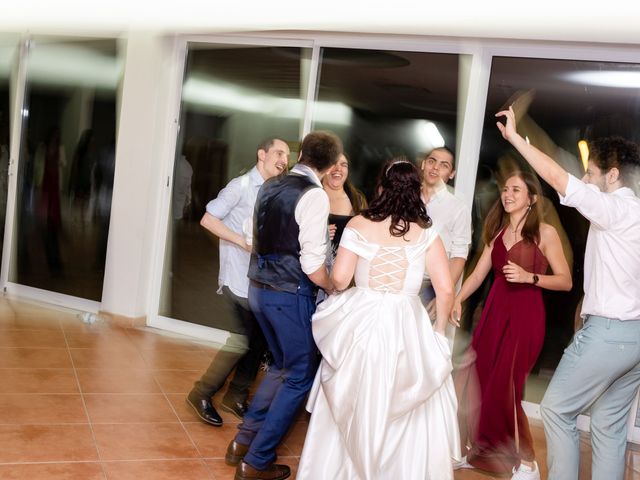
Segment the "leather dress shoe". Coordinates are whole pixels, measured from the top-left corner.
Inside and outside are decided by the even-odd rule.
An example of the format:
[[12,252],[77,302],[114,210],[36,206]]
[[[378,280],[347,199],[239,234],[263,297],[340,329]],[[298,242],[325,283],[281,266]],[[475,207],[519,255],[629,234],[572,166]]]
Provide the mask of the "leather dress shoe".
[[187,404],[191,406],[201,420],[214,426],[223,426],[223,420],[213,406],[209,398],[203,398],[193,391],[191,391],[186,399]]
[[286,465],[276,464],[272,464],[264,470],[258,470],[243,461],[237,466],[234,480],[282,480],[288,478],[291,473],[290,468]]
[[224,410],[233,414],[240,419],[244,419],[243,418],[248,408],[247,402],[237,402],[232,400],[228,400],[224,397],[220,406]]
[[244,445],[232,440],[227,449],[225,456],[225,462],[227,465],[234,466],[238,465],[242,460],[248,451],[250,446]]

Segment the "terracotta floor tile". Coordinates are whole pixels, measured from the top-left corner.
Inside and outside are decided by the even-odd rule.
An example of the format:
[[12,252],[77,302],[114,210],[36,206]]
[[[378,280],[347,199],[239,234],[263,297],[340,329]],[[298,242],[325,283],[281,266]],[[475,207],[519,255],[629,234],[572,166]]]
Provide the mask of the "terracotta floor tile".
[[283,442],[289,449],[294,456],[299,456],[301,455],[308,426],[308,422],[295,422],[292,426],[287,434],[283,440]]
[[108,480],[144,480],[148,479],[159,480],[215,480],[214,476],[204,461],[199,460],[172,460],[150,461],[106,462],[103,464],[106,472]]
[[78,368],[76,371],[82,392],[87,393],[160,393],[161,389],[149,371],[140,369],[84,369]]
[[146,368],[146,364],[140,355],[134,350],[127,350],[104,348],[69,348],[75,368],[112,368],[135,369],[142,369]]
[[198,457],[198,453],[195,447],[179,423],[171,424],[148,423],[150,424],[98,424],[92,425],[101,460],[148,460],[153,459],[192,458]]
[[0,425],[0,463],[17,462],[59,462],[82,461],[94,461],[98,459],[96,448],[92,438],[91,431],[88,424],[84,425]]
[[0,365],[3,368],[72,368],[70,356],[66,348],[0,348]]
[[165,369],[180,370],[199,370],[203,372],[206,370],[211,362],[211,358],[206,354],[199,350],[163,350],[145,349],[140,351],[149,368],[157,370]]
[[0,394],[0,424],[18,424],[27,425],[89,423],[87,418],[80,394]]
[[[233,480],[235,475],[236,467],[226,465],[223,459],[205,459],[206,462],[213,474],[216,480]],[[295,480],[297,472],[297,468],[299,463],[299,457],[278,457],[277,463],[288,465],[291,469],[291,475],[287,480]]]
[[48,348],[66,348],[65,338],[62,332],[58,330],[19,330],[7,329],[2,331],[0,338],[0,347],[25,347]]
[[212,458],[224,458],[227,446],[237,433],[237,425],[226,425],[217,427],[200,422],[191,422],[189,423],[184,423],[184,426],[203,457]]
[[199,344],[192,339],[185,337],[175,337],[166,335],[159,331],[157,333],[151,329],[128,329],[126,333],[132,343],[142,350],[182,350],[201,351]]
[[7,318],[0,317],[0,330],[9,329],[43,330],[61,330],[60,322],[57,317],[36,316],[27,316],[18,314],[12,317]]
[[236,467],[226,465],[223,459],[204,459],[207,465],[214,476],[215,480],[234,480],[235,473]]
[[[228,445],[237,433],[237,425],[231,424],[225,424],[220,427],[210,425],[200,422],[192,422],[184,423],[185,428],[201,453],[202,457],[209,458],[224,458],[226,451]],[[276,452],[278,456],[292,456],[291,450],[282,443],[278,448]]]
[[74,393],[78,392],[77,382],[74,374],[73,369],[54,369],[2,368],[0,372],[2,379],[0,382],[0,393]]
[[70,348],[104,348],[118,350],[126,350],[135,351],[136,347],[124,333],[109,330],[104,332],[64,332],[67,343]]
[[91,423],[142,423],[165,422],[178,422],[178,418],[167,400],[163,394],[85,394],[84,397],[87,410]]
[[56,463],[36,464],[0,465],[0,480],[17,480],[32,479],[36,480],[40,479],[47,480],[105,480],[102,467],[99,463]]
[[168,393],[179,393],[188,394],[193,387],[195,381],[199,379],[205,370],[155,370],[152,372],[154,377],[160,386],[163,392]]

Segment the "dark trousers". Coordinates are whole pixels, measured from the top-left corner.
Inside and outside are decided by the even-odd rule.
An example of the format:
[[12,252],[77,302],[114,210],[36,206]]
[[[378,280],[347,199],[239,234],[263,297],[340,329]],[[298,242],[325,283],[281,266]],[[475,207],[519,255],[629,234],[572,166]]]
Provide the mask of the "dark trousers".
[[238,443],[251,446],[243,461],[262,471],[276,459],[276,449],[292,423],[298,410],[312,385],[318,363],[318,358],[311,328],[311,317],[315,310],[315,295],[298,293],[296,294],[265,289],[251,285],[249,292],[250,304],[262,329],[273,356],[273,363],[269,371],[261,383],[239,429],[236,439]]
[[266,349],[266,341],[246,298],[236,296],[226,285],[222,290],[226,298],[231,302],[241,334],[232,333],[226,343],[214,358],[207,370],[200,379],[194,385],[194,389],[204,398],[211,398],[222,386],[235,366],[236,370],[225,397],[229,401],[242,403],[246,401],[251,386],[257,375],[263,355]]

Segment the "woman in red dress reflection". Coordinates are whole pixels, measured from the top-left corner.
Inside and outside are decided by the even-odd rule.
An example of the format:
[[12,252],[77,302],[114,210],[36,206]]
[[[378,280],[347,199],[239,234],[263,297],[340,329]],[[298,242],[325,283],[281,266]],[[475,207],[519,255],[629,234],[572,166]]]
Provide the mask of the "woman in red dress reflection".
[[[564,255],[559,236],[554,227],[541,222],[539,203],[540,189],[536,178],[528,173],[514,172],[507,179],[500,195],[487,216],[483,231],[484,250],[475,268],[464,283],[454,303],[452,317],[457,323],[461,313],[461,303],[479,287],[492,268],[494,280],[463,365],[457,373],[455,379],[460,404],[463,459],[457,468],[477,468],[496,473],[513,473],[513,479],[540,479],[527,418],[521,405],[525,382],[539,355],[544,341],[545,325],[545,313],[541,289],[570,290],[572,285],[570,270]],[[549,265],[552,273],[546,275]]]

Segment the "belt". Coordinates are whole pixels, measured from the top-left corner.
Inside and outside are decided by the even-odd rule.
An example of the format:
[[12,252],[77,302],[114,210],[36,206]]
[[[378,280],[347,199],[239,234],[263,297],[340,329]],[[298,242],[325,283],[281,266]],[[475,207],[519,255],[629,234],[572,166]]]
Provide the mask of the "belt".
[[280,288],[275,287],[271,285],[262,283],[254,280],[250,280],[250,284],[255,288],[274,291],[282,292],[286,292],[286,291]]

